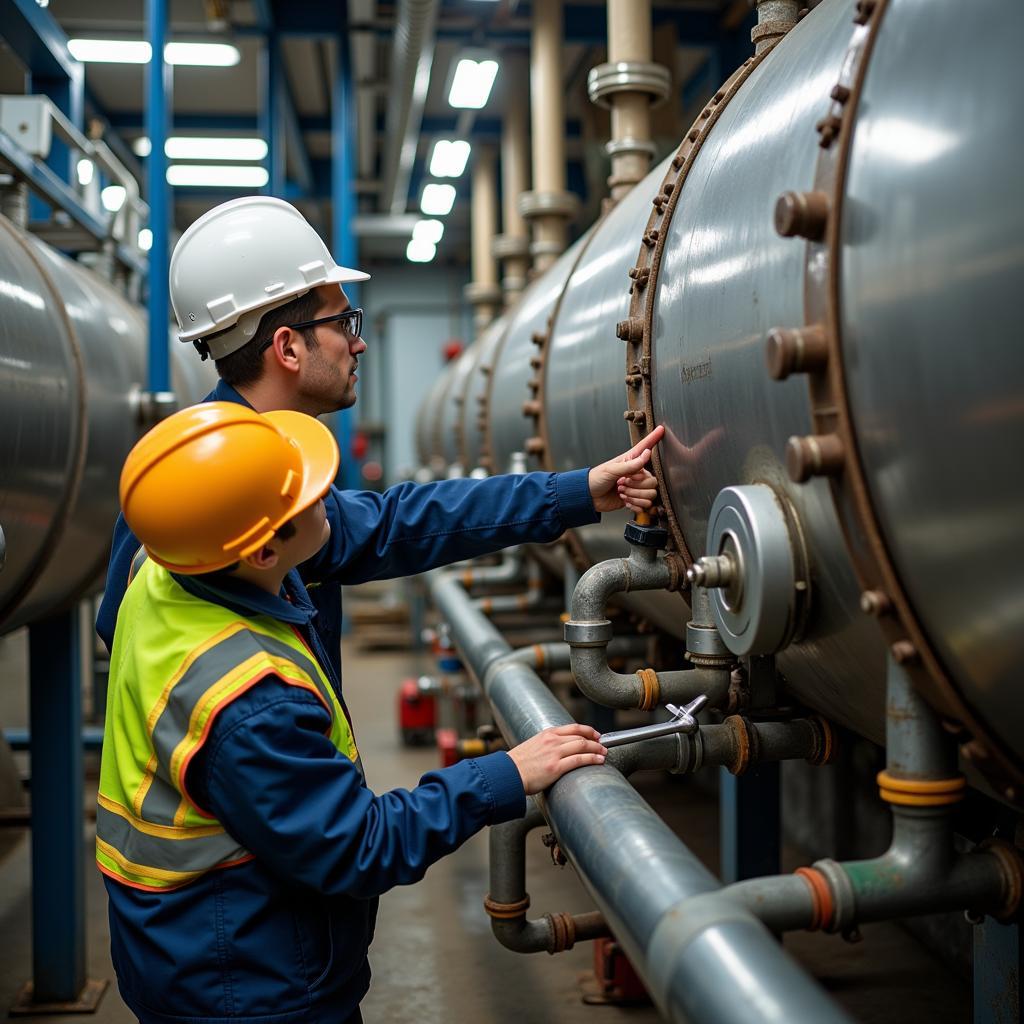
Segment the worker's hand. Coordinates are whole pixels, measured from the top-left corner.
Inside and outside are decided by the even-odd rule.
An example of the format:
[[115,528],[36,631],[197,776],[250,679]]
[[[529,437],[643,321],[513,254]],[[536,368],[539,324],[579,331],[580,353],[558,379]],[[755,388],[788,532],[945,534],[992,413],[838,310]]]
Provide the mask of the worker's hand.
[[543,730],[524,742],[509,750],[509,754],[518,769],[527,795],[535,794],[545,789],[570,770],[587,765],[603,764],[607,750],[597,741],[600,734],[588,726],[574,723]]
[[588,479],[590,491],[596,511],[604,513],[627,507],[635,512],[650,509],[657,498],[657,485],[655,477],[644,468],[651,458],[651,451],[664,435],[664,427],[660,425],[627,452],[590,470]]

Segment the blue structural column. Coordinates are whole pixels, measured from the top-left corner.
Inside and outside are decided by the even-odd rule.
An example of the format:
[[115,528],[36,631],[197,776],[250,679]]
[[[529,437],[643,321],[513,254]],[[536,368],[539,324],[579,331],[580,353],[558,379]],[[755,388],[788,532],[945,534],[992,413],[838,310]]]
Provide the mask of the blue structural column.
[[[358,261],[357,242],[353,227],[355,207],[353,183],[354,174],[355,122],[353,111],[353,93],[348,38],[343,32],[336,36],[337,56],[331,100],[332,154],[332,236],[334,257],[342,266],[355,267]],[[354,414],[352,409],[347,409],[338,414],[336,431],[341,452],[341,486],[350,488],[358,486],[358,477],[351,453]],[[345,289],[353,306],[358,305],[358,287],[346,284]]]
[[1020,926],[1015,923],[1003,925],[987,916],[983,923],[974,928],[974,1024],[1020,1024],[1024,1016],[1024,992],[1020,986],[1023,948],[1021,943]]
[[285,135],[283,121],[283,102],[284,74],[281,41],[272,28],[268,33],[261,53],[259,130],[268,147],[266,162],[268,181],[263,191],[268,195],[284,198],[286,185],[285,166]]
[[152,147],[147,162],[147,178],[152,244],[149,254],[148,295],[148,319],[149,337],[147,387],[153,394],[171,391],[168,341],[169,309],[169,249],[171,210],[169,191],[166,179],[167,161],[165,151],[171,99],[171,70],[164,60],[168,15],[167,0],[146,0],[147,35],[152,51],[151,61],[147,67],[145,126]]
[[776,763],[757,765],[741,776],[735,776],[720,768],[719,795],[720,827],[720,877],[725,884],[748,878],[778,874],[780,870],[781,829],[780,824],[780,766]]
[[27,986],[12,1009],[12,1015],[94,1010],[108,982],[88,982],[85,975],[84,808],[79,615],[76,607],[29,626],[32,873],[33,982]]

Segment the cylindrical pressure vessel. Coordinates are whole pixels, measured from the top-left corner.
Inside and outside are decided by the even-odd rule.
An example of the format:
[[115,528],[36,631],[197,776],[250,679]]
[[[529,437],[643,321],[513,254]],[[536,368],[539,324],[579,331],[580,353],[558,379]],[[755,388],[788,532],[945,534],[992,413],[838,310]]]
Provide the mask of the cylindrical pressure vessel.
[[[118,483],[122,461],[143,430],[138,411],[138,397],[145,383],[146,324],[142,311],[130,303],[105,280],[0,218],[0,420],[0,462],[4,472],[0,493],[0,523],[6,539],[7,560],[0,574],[0,630],[6,631],[59,609],[101,583],[109,551],[109,541],[118,510]],[[198,402],[216,381],[212,371],[201,365],[190,348],[188,352],[172,349],[172,380],[180,406]]]

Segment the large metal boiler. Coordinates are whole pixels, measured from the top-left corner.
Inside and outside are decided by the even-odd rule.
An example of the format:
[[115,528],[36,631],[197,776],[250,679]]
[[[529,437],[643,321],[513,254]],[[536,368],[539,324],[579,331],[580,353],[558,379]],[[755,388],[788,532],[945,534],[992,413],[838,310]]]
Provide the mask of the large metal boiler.
[[[716,619],[744,654],[777,650],[778,667],[796,698],[876,741],[883,740],[886,652],[902,665],[941,715],[963,726],[961,747],[1011,801],[1023,792],[1024,722],[1012,672],[1024,653],[1024,475],[1024,352],[1015,342],[1016,289],[1024,272],[1024,209],[1017,194],[1024,144],[1015,128],[1024,75],[1016,50],[1024,8],[1011,0],[983,0],[970,10],[955,2],[823,0],[774,47],[747,62],[708,103],[678,149],[568,250],[477,343],[475,371],[451,370],[446,400],[431,396],[421,415],[422,430],[446,421],[449,403],[476,404],[481,379],[479,435],[467,416],[458,453],[447,425],[434,434],[447,439],[446,461],[503,472],[515,451],[527,451],[544,468],[559,470],[604,460],[658,423],[667,428],[656,465],[669,531],[687,565],[704,555],[723,556],[746,573],[746,607],[738,610],[736,587],[714,590]],[[608,516],[600,526],[576,532],[572,555],[592,562],[624,553],[621,518]],[[689,611],[679,596],[663,592],[621,596],[666,631],[682,637]],[[782,586],[759,577],[773,546],[786,550],[791,578]]]
[[[0,493],[0,520],[6,556],[0,575],[0,630],[7,631],[65,607],[101,583],[109,554],[109,541],[118,510],[118,481],[124,457],[145,428],[142,416],[147,329],[144,314],[107,281],[0,217],[0,462],[4,480]],[[213,373],[176,345],[171,378],[180,405],[196,402],[214,385]]]

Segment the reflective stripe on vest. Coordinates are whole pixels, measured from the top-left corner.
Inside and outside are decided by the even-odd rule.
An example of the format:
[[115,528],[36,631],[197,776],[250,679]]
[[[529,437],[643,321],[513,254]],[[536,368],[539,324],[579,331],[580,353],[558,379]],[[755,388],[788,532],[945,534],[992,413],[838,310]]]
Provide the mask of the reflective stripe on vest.
[[297,631],[267,615],[243,619],[231,610],[188,594],[159,565],[144,559],[126,593],[118,617],[111,660],[106,729],[100,782],[96,856],[100,870],[126,884],[154,891],[180,887],[209,870],[251,859],[209,811],[198,806],[186,789],[188,765],[204,744],[217,713],[268,674],[315,695],[331,715],[330,739],[337,749],[361,768],[351,731],[338,697]]

